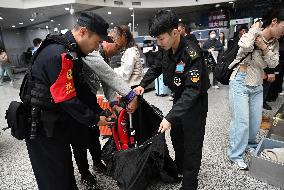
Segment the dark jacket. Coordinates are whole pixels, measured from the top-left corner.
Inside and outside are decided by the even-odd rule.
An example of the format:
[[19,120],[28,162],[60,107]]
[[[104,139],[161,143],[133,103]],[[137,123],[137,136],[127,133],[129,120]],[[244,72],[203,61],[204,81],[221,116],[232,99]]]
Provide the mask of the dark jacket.
[[185,36],[185,39],[189,41],[190,42],[195,43],[193,44],[198,45],[199,42],[194,34],[189,34]]
[[[67,114],[80,123],[89,126],[95,125],[99,120],[99,116],[92,110],[100,110],[96,102],[89,102],[91,101],[90,97],[94,97],[89,86],[84,83],[81,76],[82,67],[82,63],[81,58],[85,56],[79,49],[80,48],[75,48],[74,51],[77,55],[77,59],[73,62],[68,52],[68,51],[64,45],[56,43],[45,46],[36,58],[32,67],[32,77],[37,81],[49,88],[51,93],[52,98],[59,107],[62,112]],[[70,30],[64,35],[70,43],[76,43],[76,42]],[[71,80],[65,81],[64,77]],[[69,91],[64,92],[68,87]],[[70,67],[67,72],[66,67]]]
[[219,40],[215,38],[216,39],[209,39],[206,41],[205,42],[203,46],[203,48],[202,48],[205,53],[207,52],[208,54],[208,49],[213,48],[214,48],[215,51],[223,51],[223,46]]
[[[145,87],[149,84],[156,78],[163,73],[163,78],[165,85],[169,87],[171,91],[175,93],[174,104],[172,108],[168,114],[167,113],[166,119],[171,123],[175,123],[186,114],[189,109],[194,105],[195,101],[198,101],[199,96],[207,95],[207,91],[210,85],[209,80],[207,69],[203,60],[200,49],[199,47],[192,43],[187,42],[184,37],[181,37],[179,46],[175,54],[173,54],[171,49],[167,51],[165,50],[161,51],[158,57],[159,61],[156,62],[147,72],[141,82],[139,86]],[[179,66],[184,64],[184,69],[181,71]]]

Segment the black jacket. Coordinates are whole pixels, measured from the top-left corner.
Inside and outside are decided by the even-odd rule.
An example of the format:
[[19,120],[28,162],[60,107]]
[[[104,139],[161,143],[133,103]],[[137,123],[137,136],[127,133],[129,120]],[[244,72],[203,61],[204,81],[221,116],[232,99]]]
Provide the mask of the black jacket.
[[[75,48],[74,51],[77,55],[77,60],[73,61],[73,66],[71,74],[74,77],[71,77],[74,83],[74,89],[75,93],[72,97],[63,99],[57,103],[62,111],[70,115],[74,119],[80,123],[89,126],[95,125],[99,120],[99,116],[92,110],[100,110],[99,106],[96,103],[96,99],[90,99],[90,97],[95,97],[91,92],[91,90],[88,85],[85,84],[81,76],[82,64],[81,58],[85,56],[79,49],[80,48]],[[45,47],[39,54],[36,58],[32,67],[32,77],[37,81],[47,86],[52,92],[52,87],[56,83],[58,83],[59,77],[63,71],[62,65],[63,59],[62,55],[68,52],[65,46],[61,44],[50,44]],[[70,30],[64,35],[70,43],[76,43],[76,42]],[[63,85],[54,88],[67,88],[67,84],[61,84]],[[59,94],[57,93],[51,94],[53,98]],[[90,102],[92,100],[95,102]]]
[[[192,43],[187,42],[184,37],[181,37],[179,46],[175,54],[172,54],[172,50],[165,51],[161,51],[156,62],[147,72],[141,82],[139,86],[145,87],[162,74],[165,85],[169,87],[175,94],[174,100],[174,104],[172,108],[166,117],[166,118],[170,123],[174,123],[181,119],[193,105],[197,101],[199,96],[206,95],[210,85],[207,69],[203,60],[200,49],[199,47]],[[181,73],[178,68],[180,64],[184,64],[184,69]]]
[[205,53],[208,53],[208,49],[213,48],[214,48],[215,51],[223,51],[223,46],[219,40],[215,38],[216,39],[209,39],[206,41],[205,42],[203,46],[203,48],[202,48]]
[[189,34],[185,36],[185,39],[189,41],[190,42],[195,43],[193,44],[198,45],[199,42],[194,34]]

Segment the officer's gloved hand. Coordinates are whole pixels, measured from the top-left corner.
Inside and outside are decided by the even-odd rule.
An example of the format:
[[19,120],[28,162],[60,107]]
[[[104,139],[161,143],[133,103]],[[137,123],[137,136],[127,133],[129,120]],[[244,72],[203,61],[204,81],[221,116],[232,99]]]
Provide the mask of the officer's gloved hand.
[[110,121],[113,119],[111,117],[101,116],[100,115],[100,119],[98,123],[97,122],[97,126],[102,126],[111,125],[115,123]]

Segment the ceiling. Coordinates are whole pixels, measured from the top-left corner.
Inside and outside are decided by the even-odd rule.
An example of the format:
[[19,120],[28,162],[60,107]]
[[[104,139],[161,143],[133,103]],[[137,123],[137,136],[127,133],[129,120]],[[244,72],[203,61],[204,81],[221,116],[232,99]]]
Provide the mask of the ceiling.
[[[11,25],[15,25],[15,28],[21,28],[25,27],[34,28],[44,28],[47,24],[53,26],[60,24],[64,25],[64,20],[59,23],[58,18],[63,15],[70,15],[69,11],[65,10],[66,6],[70,8],[70,4],[65,4],[61,5],[57,5],[44,7],[25,9],[4,8],[0,8],[0,17],[3,17],[3,20],[0,20],[0,26],[5,29],[12,29]],[[94,10],[98,14],[102,16],[108,23],[121,24],[125,24],[133,21],[131,16],[132,11],[127,8],[115,7],[105,7],[95,6],[87,4],[82,4],[76,3],[72,5],[76,14],[84,10]],[[202,14],[207,12],[215,8],[215,4],[213,2],[212,4],[193,6],[175,7],[170,9],[175,11],[178,15],[184,22],[191,21],[200,17]],[[227,3],[229,2],[220,3],[222,7],[231,8],[234,6],[243,6],[262,5],[265,7],[272,1],[278,2],[282,2],[282,0],[239,0],[232,4]],[[147,20],[160,8],[134,8],[135,15],[135,22],[143,20]],[[36,19],[32,22],[30,21],[31,17],[32,18]],[[55,22],[49,22],[52,18]],[[108,12],[112,12],[109,16]],[[65,28],[63,26],[60,28]],[[18,24],[21,22],[22,24]]]
[[[51,19],[60,15],[70,14],[69,11],[65,10],[66,6],[70,8],[70,5],[55,5],[57,6],[39,7],[40,8],[25,9],[3,8],[0,8],[0,15],[3,19],[4,20],[0,20],[0,26],[5,29],[9,28],[13,25],[15,25],[15,28],[19,28],[24,27],[35,25],[40,23],[50,21]],[[92,8],[96,8],[93,6],[81,4],[75,4],[71,6],[73,6],[74,10],[79,11],[81,11]],[[30,21],[31,17],[32,18],[36,19],[34,21]],[[21,22],[24,24],[19,24]]]
[[[57,21],[57,17],[65,15],[70,15],[69,11],[65,10],[66,6],[70,8],[70,5],[55,5],[57,6],[42,7],[38,8],[26,9],[0,8],[0,17],[4,18],[0,22],[0,26],[4,29],[12,29],[12,25],[15,25],[15,28],[31,27],[44,28],[47,24],[52,25],[58,24]],[[126,23],[132,22],[132,16],[131,18],[132,11],[127,8],[113,7],[97,7],[89,5],[81,4],[72,4],[73,7],[76,13],[80,12],[84,10],[94,10],[98,14],[102,16],[108,23],[120,24],[121,23],[125,24]],[[170,8],[175,11],[180,15],[183,20],[186,20],[186,14],[189,13],[199,12],[201,10],[205,11],[210,8],[214,7],[214,5],[200,5],[202,6],[181,7]],[[139,8],[134,9],[135,21],[148,20],[159,8]],[[34,17],[34,22],[29,20]],[[50,20],[54,20],[54,23],[50,23]],[[112,12],[109,16],[108,12]],[[22,22],[24,24],[18,24]],[[76,17],[76,14],[73,15]],[[60,23],[61,25],[64,23]]]

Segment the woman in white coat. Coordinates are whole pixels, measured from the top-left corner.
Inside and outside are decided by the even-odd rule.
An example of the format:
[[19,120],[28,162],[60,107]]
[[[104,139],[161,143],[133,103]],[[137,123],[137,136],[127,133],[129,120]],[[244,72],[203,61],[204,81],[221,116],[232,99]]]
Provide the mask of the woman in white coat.
[[121,59],[121,65],[119,68],[115,68],[114,71],[119,75],[128,83],[130,87],[134,87],[140,84],[141,78],[142,80],[142,75],[143,69],[142,64],[140,60],[140,52],[138,48],[128,27],[124,25],[120,26],[118,26],[113,29],[116,30],[118,38],[120,38],[120,41],[125,49]]

